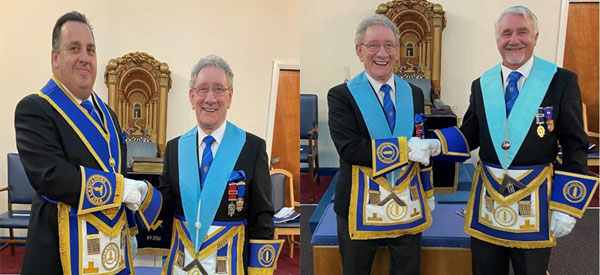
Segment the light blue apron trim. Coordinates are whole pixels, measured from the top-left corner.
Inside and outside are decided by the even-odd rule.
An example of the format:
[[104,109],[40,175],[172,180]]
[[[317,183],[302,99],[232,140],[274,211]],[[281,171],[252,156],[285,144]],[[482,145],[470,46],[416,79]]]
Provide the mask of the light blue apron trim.
[[362,116],[369,131],[371,139],[378,139],[394,137],[403,137],[411,138],[414,126],[414,110],[412,94],[412,89],[408,83],[394,74],[395,88],[395,94],[396,120],[394,133],[391,133],[386,117],[380,103],[369,82],[364,71],[348,82],[347,85],[357,104],[362,114]]
[[[232,123],[226,122],[227,123],[222,143],[217,152],[206,177],[206,182],[204,185],[204,190],[200,190],[200,178],[198,165],[197,142],[197,127],[193,128],[185,134],[180,137],[178,144],[179,183],[181,196],[185,217],[188,222],[190,238],[196,252],[200,250],[200,247],[196,247],[196,239],[199,238],[198,246],[201,245],[214,219],[230,175],[232,171],[246,140],[246,133]],[[199,197],[202,201],[200,211],[200,219],[201,227],[197,236],[194,225],[197,219],[198,205]]]
[[[83,112],[87,112],[75,102],[52,78],[40,91],[49,98],[64,115],[65,120],[69,120],[73,122],[76,131],[81,133],[79,136],[84,143],[88,143],[98,157],[96,159],[105,171],[116,173],[120,173],[121,163],[120,152],[119,135],[106,107],[100,98],[92,91],[92,97],[97,103],[104,118],[104,124],[108,134],[105,139],[104,133],[100,130],[89,116]],[[116,163],[113,171],[109,161],[111,154]],[[110,147],[110,152],[107,147],[107,142]]]
[[481,77],[480,81],[485,112],[488,125],[489,131],[496,153],[501,164],[506,169],[510,166],[521,146],[530,128],[539,107],[546,93],[552,79],[557,70],[557,66],[554,64],[534,56],[533,67],[521,90],[508,119],[507,139],[511,145],[507,152],[507,160],[504,164],[504,150],[501,145],[505,138],[504,127],[506,112],[503,87],[503,81],[501,77],[501,67],[500,63],[484,73]]

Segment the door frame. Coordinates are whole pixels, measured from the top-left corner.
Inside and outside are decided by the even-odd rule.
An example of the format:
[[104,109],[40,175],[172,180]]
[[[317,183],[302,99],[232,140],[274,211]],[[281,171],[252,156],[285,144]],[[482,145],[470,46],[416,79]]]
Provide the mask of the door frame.
[[599,3],[600,0],[561,0],[560,16],[559,21],[558,39],[556,55],[556,62],[555,62],[557,66],[561,67],[563,66],[566,35],[568,18],[569,8],[569,3]]
[[300,71],[300,60],[274,60],[273,64],[270,97],[267,124],[266,147],[267,154],[269,159],[270,164],[274,129],[275,116],[277,100],[279,74],[280,70],[296,70]]

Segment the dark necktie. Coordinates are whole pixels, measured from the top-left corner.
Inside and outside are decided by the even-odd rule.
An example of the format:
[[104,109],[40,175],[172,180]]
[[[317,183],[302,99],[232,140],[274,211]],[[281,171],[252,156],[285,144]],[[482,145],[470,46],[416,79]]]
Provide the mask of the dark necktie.
[[508,116],[511,111],[519,93],[519,92],[517,84],[518,79],[521,77],[521,73],[517,71],[514,71],[510,73],[509,77],[509,81],[505,91],[506,114],[508,118]]
[[205,145],[205,147],[203,151],[201,165],[200,171],[201,175],[201,187],[202,189],[206,178],[206,176],[210,168],[211,164],[213,160],[213,156],[211,148],[212,143],[215,141],[214,137],[213,137],[209,135],[204,138],[203,141]]
[[92,102],[88,100],[83,100],[80,105],[85,109],[86,109],[91,117],[102,127],[103,125],[98,115],[93,106]]
[[386,84],[385,84],[381,86],[380,90],[384,92],[383,105],[387,120],[391,130],[393,133],[395,126],[395,120],[396,114],[394,105],[391,99],[390,91],[391,89],[390,85]]

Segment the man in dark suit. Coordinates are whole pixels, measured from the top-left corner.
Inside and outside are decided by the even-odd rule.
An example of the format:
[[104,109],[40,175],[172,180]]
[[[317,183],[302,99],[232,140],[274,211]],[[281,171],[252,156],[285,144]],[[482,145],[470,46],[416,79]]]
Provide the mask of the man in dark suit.
[[[398,59],[399,32],[393,22],[381,15],[372,15],[361,22],[356,33],[355,48],[358,56],[366,70],[348,82],[331,88],[328,94],[329,120],[330,133],[340,158],[340,169],[335,195],[334,209],[337,215],[337,229],[344,274],[369,274],[376,249],[382,241],[386,242],[390,252],[390,274],[420,274],[421,233],[431,224],[431,212],[435,206],[430,178],[431,167],[420,166],[418,162],[428,165],[430,155],[439,154],[440,141],[422,139],[423,133],[419,134],[414,130],[424,123],[420,115],[424,110],[424,98],[421,90],[394,75],[393,71]],[[368,175],[368,183],[362,181],[363,175]]]
[[190,103],[196,115],[197,125],[185,134],[168,142],[165,153],[165,164],[159,187],[165,198],[165,211],[174,215],[173,237],[169,255],[163,268],[165,274],[184,274],[195,269],[203,274],[227,273],[232,274],[272,272],[281,241],[273,241],[273,207],[271,201],[271,189],[268,163],[264,140],[239,128],[225,119],[232,101],[233,91],[233,74],[228,64],[221,57],[210,55],[198,61],[192,72],[189,93]]
[[[472,265],[474,274],[508,274],[510,261],[516,274],[546,274],[551,247],[556,245],[556,238],[567,235],[575,225],[575,218],[581,218],[597,186],[597,178],[587,176],[587,151],[588,138],[583,129],[581,99],[576,74],[532,55],[538,36],[538,25],[536,16],[526,7],[514,6],[504,11],[496,23],[496,39],[502,62],[486,72],[472,83],[469,106],[460,129],[463,133],[472,149],[480,147],[479,156],[481,160],[477,170],[467,208],[465,231],[471,235]],[[559,151],[558,143],[562,146],[562,164],[553,165]]]
[[93,33],[84,15],[77,12],[70,12],[59,18],[54,27],[52,37],[52,79],[37,93],[26,96],[18,103],[15,113],[15,124],[17,148],[27,175],[36,192],[33,199],[25,252],[21,274],[83,274],[87,272],[110,274],[130,274],[133,270],[131,235],[135,234],[133,212],[139,208],[149,188],[146,183],[124,178],[126,149],[119,124],[114,114],[92,90],[96,75],[96,51]]

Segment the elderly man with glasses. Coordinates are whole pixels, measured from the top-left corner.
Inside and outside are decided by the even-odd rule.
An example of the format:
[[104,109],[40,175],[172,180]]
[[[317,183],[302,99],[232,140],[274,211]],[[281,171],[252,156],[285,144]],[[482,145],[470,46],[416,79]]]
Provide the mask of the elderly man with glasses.
[[363,20],[358,27],[355,39],[355,51],[366,69],[348,82],[331,88],[328,94],[330,132],[340,158],[340,167],[336,189],[334,207],[337,217],[337,231],[344,274],[369,274],[377,247],[385,242],[390,252],[390,274],[420,274],[421,234],[431,223],[431,212],[435,207],[432,184],[430,157],[440,155],[440,141],[436,139],[425,139],[424,118],[424,98],[422,90],[393,75],[398,59],[398,44],[400,35],[394,23],[384,16],[374,15]]
[[213,54],[201,59],[192,70],[189,93],[190,104],[196,115],[197,124],[188,132],[169,141],[166,147],[164,169],[160,179],[159,189],[165,198],[164,211],[174,216],[173,231],[170,252],[163,268],[163,274],[251,274],[272,274],[282,241],[271,240],[273,236],[273,207],[271,201],[271,187],[265,140],[241,129],[225,119],[231,105],[233,93],[233,73],[224,59]]

